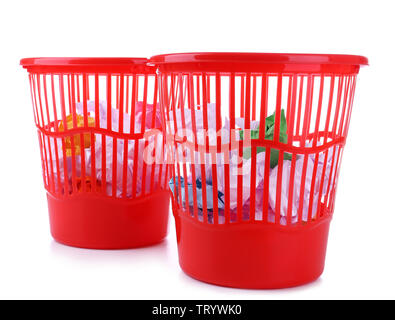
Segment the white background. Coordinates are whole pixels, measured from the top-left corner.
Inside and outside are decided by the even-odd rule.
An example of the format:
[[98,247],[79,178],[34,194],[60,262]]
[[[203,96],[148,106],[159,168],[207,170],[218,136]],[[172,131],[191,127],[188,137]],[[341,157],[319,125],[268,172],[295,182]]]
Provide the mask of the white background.
[[[98,1],[35,1],[0,1],[0,271],[0,298],[52,298],[203,299],[376,298],[395,298],[395,211],[394,207],[395,189],[394,143],[395,137],[394,19],[391,1],[227,1]],[[365,55],[370,59],[370,66],[362,69],[358,81],[350,130],[341,170],[334,218],[331,226],[325,271],[318,281],[298,288],[271,291],[229,289],[201,283],[186,276],[178,266],[174,224],[172,216],[167,240],[156,246],[137,250],[109,251],[82,250],[61,245],[53,241],[49,233],[46,198],[42,182],[39,148],[33,118],[27,74],[19,65],[19,58],[39,56],[148,56],[156,54],[189,51],[242,51],[265,52],[343,53]]]

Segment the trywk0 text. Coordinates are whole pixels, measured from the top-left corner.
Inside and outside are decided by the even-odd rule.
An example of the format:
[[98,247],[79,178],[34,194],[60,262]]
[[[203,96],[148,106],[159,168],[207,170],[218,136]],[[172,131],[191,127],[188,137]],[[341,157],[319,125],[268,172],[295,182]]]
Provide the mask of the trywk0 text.
[[184,316],[193,314],[196,315],[241,315],[242,311],[241,305],[216,305],[202,304],[198,304],[193,307],[179,306],[171,306],[159,304],[159,306],[154,306],[152,310],[152,315],[170,315],[177,316],[183,318]]

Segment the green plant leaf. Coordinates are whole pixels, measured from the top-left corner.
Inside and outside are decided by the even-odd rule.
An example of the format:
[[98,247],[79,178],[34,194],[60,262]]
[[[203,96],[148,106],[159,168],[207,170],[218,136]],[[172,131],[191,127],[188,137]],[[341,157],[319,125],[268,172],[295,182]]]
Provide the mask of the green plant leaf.
[[[274,140],[275,116],[275,111],[272,115],[268,116],[265,120],[265,140]],[[282,108],[280,118],[280,128],[279,141],[283,143],[287,143],[288,139],[287,133],[287,126],[285,114],[284,110]],[[271,168],[275,167],[278,163],[279,157],[279,149],[271,149],[270,156],[270,166]],[[259,139],[259,129],[254,129],[250,131],[251,139]],[[251,148],[249,147],[243,150],[243,158],[248,159],[251,157]],[[283,160],[292,160],[292,155],[288,153],[284,152]],[[257,154],[265,151],[265,147],[257,147]],[[244,132],[242,129],[240,132],[240,139],[243,140],[244,138]]]

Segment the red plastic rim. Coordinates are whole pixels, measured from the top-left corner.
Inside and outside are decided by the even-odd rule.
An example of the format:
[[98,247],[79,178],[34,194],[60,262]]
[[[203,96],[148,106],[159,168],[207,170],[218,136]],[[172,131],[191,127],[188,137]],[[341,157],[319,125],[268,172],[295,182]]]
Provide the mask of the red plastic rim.
[[124,57],[37,57],[35,58],[27,58],[21,59],[20,64],[29,71],[89,71],[108,72],[117,71],[132,72],[155,73],[155,68],[151,66],[147,66],[148,58],[134,57],[130,58]]
[[32,66],[56,66],[79,65],[83,66],[90,65],[125,65],[136,64],[145,65],[148,59],[144,58],[121,58],[99,57],[89,57],[85,58],[81,57],[39,57],[35,58],[27,58],[21,59],[20,64],[25,67]]
[[333,64],[356,65],[368,65],[368,60],[365,56],[336,54],[312,54],[290,53],[246,53],[224,52],[198,52],[196,53],[178,53],[158,55],[151,57],[150,62],[154,64],[183,63],[192,63],[203,62],[207,63],[230,62],[237,63],[288,64]]

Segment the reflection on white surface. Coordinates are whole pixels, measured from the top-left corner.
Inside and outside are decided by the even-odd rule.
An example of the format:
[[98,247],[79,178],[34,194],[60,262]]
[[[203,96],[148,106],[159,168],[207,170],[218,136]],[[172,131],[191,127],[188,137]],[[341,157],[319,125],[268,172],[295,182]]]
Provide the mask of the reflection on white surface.
[[146,263],[150,263],[167,261],[169,258],[169,244],[167,239],[164,239],[163,241],[155,245],[139,248],[115,250],[107,250],[85,249],[68,246],[59,243],[54,240],[51,241],[50,246],[50,251],[53,256],[60,259],[65,259],[71,262],[76,263],[88,264],[92,263],[115,264],[113,263],[134,264],[142,262]]

